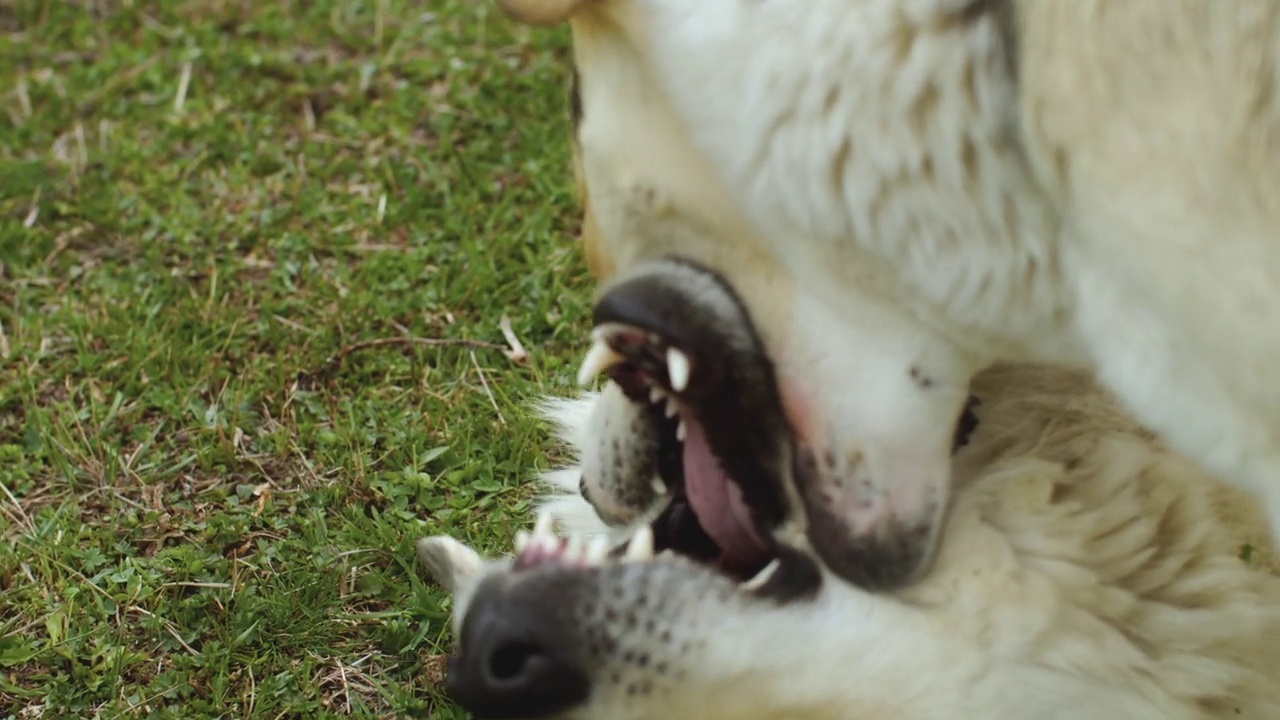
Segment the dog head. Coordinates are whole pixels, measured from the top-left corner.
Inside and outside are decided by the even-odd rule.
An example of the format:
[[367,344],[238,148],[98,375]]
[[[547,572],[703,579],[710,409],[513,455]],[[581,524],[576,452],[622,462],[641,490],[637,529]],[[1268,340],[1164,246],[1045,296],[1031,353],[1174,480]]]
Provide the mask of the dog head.
[[[418,552],[431,572],[451,590],[457,652],[451,657],[446,692],[476,717],[575,720],[656,720],[663,718],[842,720],[930,720],[1113,717],[1153,720],[1180,717],[1271,718],[1280,710],[1273,638],[1280,625],[1280,582],[1235,558],[1234,527],[1219,520],[1205,495],[1214,482],[1157,451],[1079,379],[1043,373],[1011,373],[979,387],[981,424],[954,461],[961,483],[933,573],[898,593],[867,593],[829,570],[821,560],[770,536],[766,511],[754,532],[764,549],[722,548],[700,526],[706,515],[693,480],[674,477],[655,508],[635,508],[638,520],[626,526],[605,526],[576,490],[581,465],[553,471],[546,478],[553,489],[532,532],[517,533],[515,557],[487,560],[446,536],[423,539]],[[549,402],[547,409],[583,463],[601,448],[597,414],[604,395]],[[742,493],[741,504],[787,503],[766,489]],[[744,450],[766,465],[775,450]],[[722,370],[729,379],[752,369],[735,366]]]
[[[632,22],[625,2],[556,3],[514,0],[503,5],[518,18],[557,21],[567,16],[573,28],[576,72],[572,90],[575,170],[584,207],[583,240],[589,265],[601,283],[593,359],[625,357],[634,366],[641,355],[673,351],[688,363],[688,388],[672,388],[666,357],[651,358],[646,377],[615,370],[616,388],[607,390],[598,421],[628,438],[584,468],[584,486],[606,518],[627,521],[607,498],[625,489],[628,499],[650,497],[659,465],[682,465],[684,474],[725,470],[732,489],[760,497],[755,509],[777,519],[790,507],[805,510],[785,531],[813,547],[829,566],[853,581],[880,588],[898,587],[919,577],[928,566],[948,504],[952,436],[977,362],[964,350],[874,291],[876,271],[866,267],[861,282],[822,272],[803,272],[755,234],[688,140],[639,56],[617,29]],[[689,431],[691,441],[667,448],[650,420],[669,406]],[[796,237],[794,251],[804,256],[812,244]],[[703,438],[703,428],[721,428],[721,437]],[[649,393],[663,403],[655,412]]]

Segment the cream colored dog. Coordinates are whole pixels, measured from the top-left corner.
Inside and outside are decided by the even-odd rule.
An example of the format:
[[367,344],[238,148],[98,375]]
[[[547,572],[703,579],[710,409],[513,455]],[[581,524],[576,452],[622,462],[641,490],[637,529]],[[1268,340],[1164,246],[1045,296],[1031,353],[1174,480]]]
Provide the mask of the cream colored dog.
[[[919,577],[934,551],[949,501],[951,429],[975,373],[999,360],[1063,363],[1093,370],[1142,422],[1207,468],[1261,495],[1275,527],[1280,518],[1280,263],[1280,0],[503,0],[508,13],[529,23],[571,23],[580,88],[579,169],[589,202],[585,229],[592,266],[603,279],[670,254],[713,268],[737,290],[773,363],[786,422],[781,429],[795,458],[820,458],[791,479],[803,512],[791,532],[851,579],[869,565],[880,569],[866,581],[895,587]],[[705,467],[729,451],[695,432],[713,412],[675,392],[672,407],[699,442],[684,460]],[[680,335],[680,313],[647,317],[635,307],[606,314],[614,327],[640,328],[669,340]],[[621,335],[603,331],[587,371],[615,367]],[[678,380],[716,362],[671,343]],[[586,470],[585,488],[612,484],[607,467]]]
[[[932,573],[898,593],[866,592],[801,556],[782,554],[751,579],[735,576],[701,558],[698,544],[672,537],[668,523],[690,522],[678,507],[691,488],[670,475],[671,493],[658,517],[630,527],[607,528],[576,491],[581,465],[554,470],[543,477],[552,492],[543,502],[570,542],[552,536],[549,521],[518,537],[516,557],[487,561],[449,537],[424,538],[419,553],[435,576],[453,591],[453,624],[460,647],[450,663],[448,693],[476,717],[582,720],[1276,720],[1280,710],[1280,580],[1267,572],[1259,543],[1249,563],[1238,558],[1242,542],[1266,543],[1265,523],[1247,496],[1213,479],[1151,439],[1084,376],[1029,367],[996,367],[975,379],[977,426],[954,457],[955,501]],[[547,412],[582,462],[600,452],[603,427],[593,419],[599,399],[588,397],[553,402]]]

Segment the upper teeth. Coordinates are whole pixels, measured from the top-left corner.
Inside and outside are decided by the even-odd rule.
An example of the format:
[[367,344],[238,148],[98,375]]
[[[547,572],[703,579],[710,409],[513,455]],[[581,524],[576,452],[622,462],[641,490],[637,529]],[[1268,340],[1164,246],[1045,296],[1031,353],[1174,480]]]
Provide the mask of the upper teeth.
[[632,536],[627,545],[624,556],[625,560],[642,561],[652,558],[654,547],[654,536],[649,526],[641,525]]
[[517,531],[514,540],[514,548],[517,554],[525,552],[531,544],[532,536],[528,531],[522,529]]
[[[610,346],[607,339],[610,333],[617,329],[600,325],[592,331],[592,344],[583,361],[578,372],[577,380],[580,385],[589,385],[594,377],[615,364],[622,362],[625,358]],[[671,347],[666,350],[667,372],[672,391],[678,393],[687,389],[690,380],[691,364],[687,355],[677,348]],[[655,404],[665,402],[664,411],[667,418],[677,417],[680,403],[663,388],[657,385],[651,385],[649,392],[649,401]],[[677,439],[683,441],[688,433],[684,420],[680,419],[676,432]],[[656,344],[661,340],[650,333],[649,342]]]
[[549,511],[543,509],[538,512],[533,531],[533,538],[541,538],[554,537],[552,531],[553,527],[553,519]]
[[587,385],[604,370],[622,360],[622,356],[615,351],[602,339],[595,339],[578,372],[577,379],[579,385]]
[[561,542],[559,538],[554,535],[552,517],[548,511],[543,508],[538,514],[532,533],[522,530],[517,532],[514,539],[514,547],[517,554],[522,555],[528,554],[533,561],[537,562],[553,554],[560,552]]
[[[518,556],[530,555],[528,562],[533,565],[546,561],[581,567],[596,567],[608,562],[609,547],[607,536],[599,535],[590,537],[574,534],[565,541],[554,535],[551,515],[544,509],[539,512],[532,533],[523,530],[516,532],[515,547]],[[626,545],[621,558],[623,562],[645,562],[654,559],[654,536],[651,527],[642,524],[636,528]],[[774,558],[753,577],[739,584],[740,589],[747,592],[757,591],[771,579],[780,567],[780,559]],[[671,555],[671,549],[663,551],[662,555]]]
[[581,535],[571,534],[567,539],[565,550],[565,554],[566,558],[572,558],[582,554],[585,547],[585,539]]
[[[539,512],[532,532],[521,530],[516,533],[514,543],[517,555],[528,556],[528,561],[533,564],[548,561],[575,566],[594,567],[604,564],[608,560],[609,544],[607,536],[599,535],[589,537],[579,534],[572,534],[564,541],[554,533],[551,515],[544,509]],[[653,555],[654,540],[652,530],[645,524],[636,530],[625,549],[624,560],[649,560]]]
[[673,391],[682,392],[687,388],[690,377],[690,363],[688,357],[681,351],[671,346],[666,353],[668,375]]
[[[655,385],[650,388],[650,401],[654,404],[665,403],[664,410],[666,417],[670,418],[676,416],[679,410],[679,403],[675,398],[669,395],[661,388]],[[680,418],[676,431],[676,436],[678,440],[683,441],[687,434],[684,418]]]
[[[624,360],[624,357],[610,346],[608,339],[611,333],[615,333],[620,329],[612,323],[594,328],[592,332],[592,344],[581,365],[576,379],[580,385],[588,385],[594,377],[612,365]],[[691,373],[691,361],[684,352],[674,347],[668,347],[665,354],[668,378],[672,390],[678,393],[685,391],[688,387]],[[650,332],[648,339],[652,345],[659,346],[662,340]]]

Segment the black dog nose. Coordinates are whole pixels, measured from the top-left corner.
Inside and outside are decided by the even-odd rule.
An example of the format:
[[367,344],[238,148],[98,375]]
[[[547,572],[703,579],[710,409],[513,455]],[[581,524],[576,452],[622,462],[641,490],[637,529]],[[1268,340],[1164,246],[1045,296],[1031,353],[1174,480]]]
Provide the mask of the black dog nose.
[[478,719],[489,720],[545,717],[565,710],[585,700],[590,690],[590,682],[565,628],[555,619],[562,607],[543,612],[542,603],[515,602],[508,592],[495,588],[490,592],[477,592],[473,606],[468,609],[459,640],[459,651],[451,658],[445,690],[451,699]]

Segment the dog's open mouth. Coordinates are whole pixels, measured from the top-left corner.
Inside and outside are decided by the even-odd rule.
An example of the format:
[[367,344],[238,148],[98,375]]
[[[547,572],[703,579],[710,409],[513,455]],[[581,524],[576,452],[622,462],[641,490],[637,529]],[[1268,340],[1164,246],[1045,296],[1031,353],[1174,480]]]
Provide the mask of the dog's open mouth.
[[670,257],[636,267],[627,279],[612,285],[596,302],[592,343],[578,375],[583,385],[604,372],[649,419],[657,441],[657,470],[663,486],[662,510],[650,525],[657,552],[668,550],[716,569],[736,581],[763,584],[795,553],[777,543],[774,533],[788,515],[783,475],[790,470],[793,439],[782,405],[774,367],[742,301],[721,276],[688,260]]
[[[738,582],[760,587],[779,566],[779,553],[769,531],[783,518],[776,448],[791,440],[781,412],[770,365],[736,297],[718,278],[690,265],[669,265],[667,273],[637,279],[610,290],[597,306],[593,342],[578,377],[584,384],[603,372],[649,417],[658,436],[657,466],[665,492],[663,509],[650,524],[655,552],[668,550],[714,568]],[[698,302],[691,302],[689,288],[702,289]],[[612,554],[626,554],[621,547]]]
[[691,383],[712,371],[694,366],[697,358],[648,331],[619,323],[606,323],[596,327],[593,346],[581,368],[584,379],[604,371],[633,402],[644,404],[661,432],[659,466],[669,497],[666,507],[653,523],[656,550],[667,549],[710,564],[739,579],[757,574],[772,558],[741,489],[730,477],[713,450],[690,393]]

